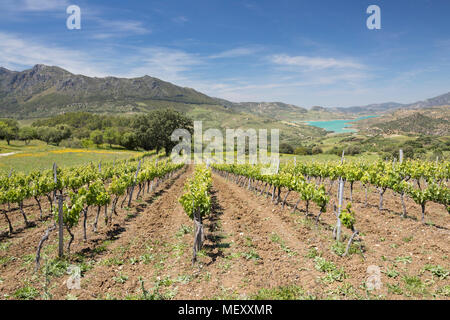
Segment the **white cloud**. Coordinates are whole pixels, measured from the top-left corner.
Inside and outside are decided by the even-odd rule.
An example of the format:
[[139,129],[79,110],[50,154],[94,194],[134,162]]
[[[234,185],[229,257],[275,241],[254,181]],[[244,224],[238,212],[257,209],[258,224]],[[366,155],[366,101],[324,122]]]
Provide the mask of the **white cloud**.
[[0,7],[9,11],[25,11],[36,12],[49,11],[60,10],[65,13],[65,10],[70,4],[68,0],[2,0]]
[[320,69],[343,68],[349,68],[360,69],[364,68],[364,66],[356,62],[349,60],[343,60],[332,58],[315,57],[301,56],[291,56],[283,54],[278,55],[271,56],[271,61],[275,64],[285,66],[303,67],[309,69]]
[[133,35],[142,35],[152,33],[151,29],[145,27],[143,23],[139,21],[135,21],[131,20],[125,21],[117,20],[119,21],[112,21],[106,20],[99,18],[94,18],[93,21],[95,21],[99,26],[95,32],[92,36],[92,38],[97,39],[106,39],[114,37],[126,36]]
[[178,24],[184,24],[188,22],[190,20],[187,17],[183,16],[180,16],[172,18],[172,21]]
[[79,51],[66,49],[59,47],[42,44],[34,41],[10,34],[0,32],[0,65],[15,70],[19,68],[30,66],[37,64],[44,64],[58,66],[72,72],[92,76],[102,76],[106,75],[99,64],[94,61],[89,55]]
[[[346,69],[332,66],[340,63],[328,63],[328,68],[307,68],[301,72],[280,72],[278,64],[271,62],[270,57],[260,60],[255,72],[242,72],[232,64],[223,63],[208,56],[190,53],[184,50],[157,46],[150,47],[112,46],[97,46],[93,48],[69,48],[53,45],[19,35],[0,32],[0,65],[12,70],[22,70],[36,64],[42,64],[59,66],[73,73],[99,77],[109,76],[126,77],[140,77],[147,75],[183,86],[188,86],[212,96],[220,97],[234,101],[281,101],[301,105],[308,101],[318,100],[314,104],[321,104],[323,99],[330,98],[330,90],[350,92],[364,89],[364,84],[371,75],[355,68]],[[226,54],[229,56],[248,53],[250,51],[239,50]],[[215,72],[224,66],[230,66],[229,73]],[[215,56],[225,55],[223,51]]]
[[24,0],[24,4],[23,8],[28,11],[47,11],[60,9],[65,8],[70,4],[67,0]]
[[112,29],[113,30],[124,32],[130,32],[138,34],[144,34],[149,32],[149,30],[143,26],[143,23],[139,21],[110,21],[112,22],[107,22],[106,26]]
[[137,66],[131,69],[126,75],[128,77],[137,77],[145,75],[148,75],[162,79],[166,81],[177,82],[183,82],[188,80],[184,73],[190,71],[192,67],[200,65],[204,63],[202,58],[192,54],[179,50],[161,47],[139,48],[137,49],[134,55],[127,59],[135,65]]
[[228,58],[234,58],[238,57],[251,55],[254,54],[260,50],[260,48],[258,47],[238,47],[240,48],[236,48],[225,51],[218,54],[212,55],[210,57],[211,59]]
[[108,76],[127,77],[139,77],[147,75],[159,78],[166,81],[175,82],[185,85],[193,81],[184,73],[192,71],[192,67],[204,64],[204,58],[179,50],[162,47],[152,47],[140,48],[130,47],[114,49],[110,48],[76,50],[50,45],[16,35],[0,32],[0,65],[12,70],[21,70],[37,64],[42,64],[58,66],[76,74],[100,77]]

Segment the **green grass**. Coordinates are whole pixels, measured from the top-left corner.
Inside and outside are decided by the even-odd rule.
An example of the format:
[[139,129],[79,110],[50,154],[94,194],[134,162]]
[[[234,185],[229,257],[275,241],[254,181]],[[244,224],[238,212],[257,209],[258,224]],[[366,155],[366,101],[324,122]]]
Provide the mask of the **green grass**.
[[[337,241],[332,244],[331,249],[336,255],[341,256],[345,253],[346,248],[346,244],[342,242],[337,242]],[[357,253],[361,253],[361,251],[357,244],[353,243],[352,243],[349,249],[349,250],[348,254],[351,255]]]
[[409,294],[410,295],[423,295],[427,294],[426,286],[425,285],[418,276],[407,276],[405,275],[402,280],[405,284],[405,288]]
[[121,273],[119,273],[119,275],[115,277],[113,277],[113,280],[118,283],[123,284],[127,281],[129,277],[128,276]]
[[161,287],[169,286],[174,282],[169,278],[165,278],[161,280],[156,281],[153,288],[149,290],[145,288],[145,283],[143,279],[139,276],[140,287],[141,293],[138,295],[127,295],[124,300],[169,300],[173,298],[176,294],[176,290],[167,290],[164,292],[161,291]]
[[295,285],[289,285],[291,286],[278,287],[270,289],[261,289],[255,294],[249,297],[252,300],[311,300],[315,298],[311,295],[307,295],[302,287]]
[[313,247],[309,249],[307,254],[306,255],[307,258],[313,259],[319,256],[320,256],[320,254],[317,249],[316,247]]
[[146,253],[142,255],[139,258],[140,261],[145,264],[148,264],[155,259],[154,255],[152,254]]
[[413,240],[413,236],[408,236],[410,237],[404,237],[402,240],[405,242],[409,242]]
[[185,234],[189,234],[193,232],[193,230],[192,226],[188,226],[183,224],[184,225],[181,225],[179,230],[177,231],[176,236],[178,238],[182,238]]
[[[280,154],[281,162],[292,161],[295,157],[297,162],[323,162],[336,161],[340,161],[341,157],[336,155],[330,154],[305,155],[303,155]],[[363,161],[374,162],[378,160],[379,156],[375,154],[365,153],[367,154],[363,154],[355,156],[345,156],[346,161],[354,161],[358,160]]]
[[397,295],[403,295],[403,291],[399,285],[397,284],[389,284],[388,282],[387,286],[388,290],[389,293]]
[[183,255],[185,250],[187,246],[187,244],[185,243],[177,243],[172,245],[172,249],[171,251],[173,256],[178,258],[182,256]]
[[355,300],[359,300],[364,299],[350,283],[343,283],[342,285],[337,287],[335,290],[329,290],[327,299],[331,299],[336,300],[341,299],[341,297],[345,297],[349,299]]
[[19,141],[12,141],[9,147],[5,141],[0,141],[0,153],[16,153],[12,155],[0,157],[0,171],[8,172],[12,169],[18,172],[23,172],[27,173],[33,170],[43,170],[52,168],[53,163],[56,162],[59,167],[69,167],[84,164],[91,162],[98,163],[99,161],[108,162],[129,158],[137,154],[137,152],[104,148],[106,149],[77,149],[65,148],[48,145],[40,141],[34,140],[28,145]]
[[255,261],[260,260],[260,257],[258,253],[253,249],[249,250],[251,251],[241,253],[241,256],[248,260],[253,260]]
[[442,266],[436,265],[426,264],[422,270],[431,272],[432,274],[440,279],[445,280],[448,276],[450,273],[450,271]]
[[347,276],[343,268],[339,268],[332,262],[328,261],[324,258],[317,255],[314,259],[315,265],[315,269],[322,272],[326,273],[326,274],[322,279],[323,281],[328,283],[336,281],[343,281]]
[[0,266],[8,263],[11,261],[15,260],[15,257],[9,256],[3,256],[5,257],[0,257]]
[[[293,161],[295,157],[297,162],[304,162],[308,163],[315,162],[325,162],[340,161],[341,157],[333,154],[302,155],[287,154],[279,153],[281,163],[285,163],[289,161]],[[375,154],[371,153],[360,154],[362,155],[352,156],[345,155],[346,161],[363,161],[374,162],[378,160],[379,156]],[[215,157],[216,158],[225,160],[228,153],[224,151],[223,153],[217,153]],[[245,158],[248,163],[249,157],[247,155]],[[270,157],[272,153],[268,152],[267,156]],[[238,152],[234,152],[235,158]]]
[[387,271],[385,273],[388,277],[392,278],[396,278],[399,274],[399,272],[397,272],[393,267],[392,269],[388,268],[387,267]]
[[450,297],[450,285],[446,285],[442,287],[441,287],[436,290],[436,295],[441,296]]
[[12,243],[11,241],[7,241],[0,243],[0,251],[4,251],[6,252],[8,250]]
[[35,288],[30,286],[26,286],[21,288],[20,288],[14,292],[13,296],[17,299],[24,300],[34,300],[39,294],[38,290]]
[[278,234],[274,233],[272,233],[271,238],[272,241],[279,244],[282,250],[287,253],[290,257],[297,255],[297,252],[294,251],[287,247],[284,241]]
[[107,266],[119,266],[124,264],[126,262],[122,259],[120,259],[116,257],[110,257],[112,258],[108,258],[100,262],[100,264]]
[[65,260],[56,258],[50,261],[46,264],[47,271],[46,271],[49,276],[60,277],[66,274],[67,270],[69,266],[69,262]]
[[410,264],[412,262],[412,258],[409,256],[398,256],[397,258],[396,256],[395,262],[400,263],[406,264]]

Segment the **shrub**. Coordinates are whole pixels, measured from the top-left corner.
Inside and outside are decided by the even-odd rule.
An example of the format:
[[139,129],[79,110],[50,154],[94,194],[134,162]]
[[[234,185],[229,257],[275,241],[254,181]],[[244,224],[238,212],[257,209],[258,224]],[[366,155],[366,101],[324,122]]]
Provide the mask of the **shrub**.
[[103,143],[103,133],[99,130],[95,130],[91,132],[90,137],[90,138],[94,144],[98,145],[97,146]]
[[293,154],[294,152],[294,150],[292,146],[286,143],[281,143],[280,146],[280,150],[279,148],[280,153],[289,154]]
[[320,147],[316,146],[317,147],[313,147],[312,150],[312,154],[314,155],[318,154],[322,154],[323,152],[323,151]]
[[311,148],[303,147],[299,147],[295,149],[294,153],[297,155],[310,155],[312,154],[312,150]]
[[[414,159],[415,155],[415,150],[412,146],[404,144],[401,148],[403,150],[403,155],[404,159]],[[389,159],[399,159],[399,150],[400,148],[397,148],[397,149],[391,152],[389,156]]]
[[345,154],[349,155],[353,156],[351,155],[356,155],[361,153],[361,148],[359,146],[355,145],[352,145],[350,146],[345,149]]
[[340,156],[342,155],[343,148],[342,148],[335,146],[326,153],[331,154],[332,154]]
[[75,138],[71,138],[69,139],[63,140],[60,144],[61,147],[70,148],[86,148],[86,147],[80,139]]

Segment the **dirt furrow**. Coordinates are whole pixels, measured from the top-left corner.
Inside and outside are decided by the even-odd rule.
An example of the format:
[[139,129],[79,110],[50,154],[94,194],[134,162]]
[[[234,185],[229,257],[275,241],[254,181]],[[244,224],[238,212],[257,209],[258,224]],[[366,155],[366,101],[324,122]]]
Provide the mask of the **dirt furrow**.
[[256,293],[259,289],[290,285],[294,284],[303,287],[311,294],[317,294],[317,284],[316,280],[320,275],[314,268],[311,261],[304,257],[308,248],[302,241],[301,237],[295,235],[291,225],[289,225],[272,212],[272,208],[263,204],[253,195],[218,176],[213,174],[213,193],[214,211],[217,217],[215,232],[210,238],[216,240],[207,242],[206,246],[212,249],[220,248],[220,254],[215,255],[216,261],[206,261],[205,271],[211,274],[212,283],[210,292],[214,292],[215,283],[215,296],[228,295],[238,292],[243,297]]
[[[115,240],[108,245],[104,253],[100,255],[92,269],[85,273],[81,282],[81,291],[76,293],[80,299],[133,298],[142,293],[140,278],[142,279],[145,289],[151,288],[155,280],[165,268],[161,268],[163,259],[170,254],[172,238],[183,223],[188,224],[189,220],[178,204],[177,197],[181,194],[186,179],[191,171],[184,172],[177,178],[168,180],[154,195],[143,199],[128,216],[135,216],[125,227],[125,231]],[[67,292],[67,288],[61,285],[59,293],[62,297]]]

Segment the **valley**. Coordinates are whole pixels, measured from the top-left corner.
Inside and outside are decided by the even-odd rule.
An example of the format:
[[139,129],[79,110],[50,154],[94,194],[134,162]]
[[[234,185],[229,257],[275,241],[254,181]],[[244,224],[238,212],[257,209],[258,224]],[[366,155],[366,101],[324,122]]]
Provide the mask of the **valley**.
[[[0,293],[4,299],[24,300],[33,299],[167,300],[172,299],[320,299],[449,299],[448,249],[449,227],[448,162],[450,158],[449,101],[441,98],[410,106],[391,103],[364,108],[303,107],[277,102],[232,102],[215,98],[147,76],[135,79],[91,78],[72,74],[60,68],[39,65],[22,72],[0,70],[0,201],[3,219],[0,223]],[[193,121],[202,121],[204,129],[280,129],[280,171],[269,177],[260,174],[261,166],[180,165],[172,162],[167,153],[171,144],[164,142],[179,125],[191,131]],[[50,231],[56,220],[53,192],[67,193],[62,221],[66,227],[64,256],[57,256],[58,234]],[[192,243],[198,239],[194,208],[196,201],[199,212],[203,210],[204,241],[194,252],[196,260],[193,264]],[[374,292],[366,286],[368,265],[379,267],[382,286]],[[345,204],[345,215],[338,219],[347,226],[340,239],[335,237],[336,205],[340,198]],[[34,274],[37,244],[48,230],[50,234],[42,251],[42,268]],[[73,265],[80,269],[80,288],[71,290],[67,285]],[[59,186],[53,184],[53,162],[58,165]],[[405,162],[397,165],[401,148]],[[338,189],[338,179],[343,180],[343,190]]]

